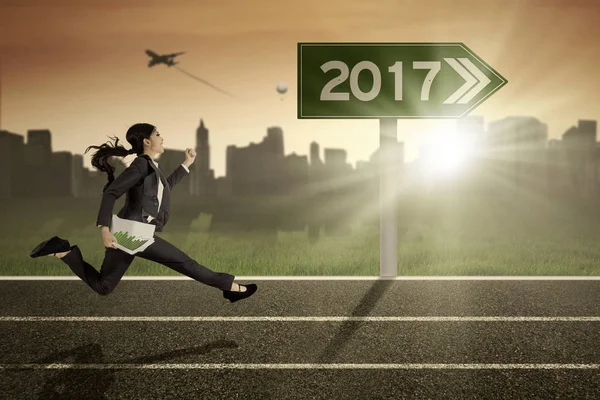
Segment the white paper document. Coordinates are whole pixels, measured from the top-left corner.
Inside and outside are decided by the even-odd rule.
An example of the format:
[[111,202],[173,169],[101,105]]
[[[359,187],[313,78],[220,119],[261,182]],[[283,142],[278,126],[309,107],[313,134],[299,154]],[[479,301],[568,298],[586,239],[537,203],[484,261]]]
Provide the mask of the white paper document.
[[117,248],[132,255],[136,253],[144,251],[148,247],[154,242],[153,236],[155,231],[156,225],[131,220],[123,219],[113,214],[112,217],[112,225],[111,232],[115,237],[117,241]]

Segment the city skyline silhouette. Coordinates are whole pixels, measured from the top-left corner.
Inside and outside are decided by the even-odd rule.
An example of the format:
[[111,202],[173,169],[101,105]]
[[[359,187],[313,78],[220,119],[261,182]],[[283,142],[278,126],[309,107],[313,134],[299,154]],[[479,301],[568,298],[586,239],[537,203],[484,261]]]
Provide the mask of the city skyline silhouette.
[[[377,150],[366,160],[360,160],[353,166],[347,162],[347,151],[342,147],[321,149],[319,143],[312,142],[306,155],[285,151],[285,134],[281,127],[273,126],[267,128],[266,134],[259,143],[252,142],[245,146],[228,145],[226,153],[227,167],[225,176],[216,176],[211,161],[210,132],[201,118],[196,133],[195,146],[198,156],[191,169],[192,174],[185,194],[193,196],[235,194],[271,195],[278,193],[273,187],[281,184],[301,187],[309,184],[311,172],[321,168],[330,175],[332,187],[336,185],[333,180],[354,174],[371,174],[371,181],[378,175]],[[484,118],[476,115],[456,119],[456,135],[435,153],[433,146],[422,146],[419,157],[411,163],[405,161],[404,143],[399,140],[396,161],[400,166],[415,166],[422,174],[426,160],[430,162],[441,172],[452,169],[454,165],[440,163],[441,158],[446,158],[459,150],[469,150],[469,154],[459,155],[453,159],[460,164],[471,159],[500,161],[509,164],[523,164],[540,163],[546,169],[565,165],[558,155],[553,161],[543,154],[544,159],[534,159],[542,154],[560,151],[567,157],[569,173],[574,176],[588,172],[574,172],[575,164],[569,152],[576,148],[578,152],[590,153],[592,158],[584,160],[596,165],[600,157],[597,135],[597,122],[593,120],[580,120],[563,134],[561,140],[548,138],[548,125],[534,117],[511,116],[485,124]],[[0,156],[4,160],[2,197],[37,196],[29,189],[25,191],[16,187],[24,180],[18,176],[31,167],[40,180],[38,196],[44,194],[43,186],[54,179],[65,182],[61,190],[78,198],[83,193],[90,195],[95,191],[90,188],[82,189],[90,179],[95,182],[91,187],[96,187],[106,176],[93,168],[83,167],[82,153],[56,152],[52,151],[52,131],[46,130],[27,130],[27,140],[17,133],[0,130]],[[183,158],[183,150],[167,148],[156,159],[167,173],[178,166]],[[39,169],[41,165],[62,166],[53,178],[41,177]],[[136,155],[121,158],[117,165],[124,169]],[[597,193],[598,179],[595,166],[593,175],[592,190]],[[459,141],[466,145],[463,149],[451,147]],[[131,147],[126,141],[119,141],[119,145]],[[476,168],[476,164],[469,164],[464,168]],[[460,175],[466,170],[455,172]],[[283,188],[281,194],[288,193]]]

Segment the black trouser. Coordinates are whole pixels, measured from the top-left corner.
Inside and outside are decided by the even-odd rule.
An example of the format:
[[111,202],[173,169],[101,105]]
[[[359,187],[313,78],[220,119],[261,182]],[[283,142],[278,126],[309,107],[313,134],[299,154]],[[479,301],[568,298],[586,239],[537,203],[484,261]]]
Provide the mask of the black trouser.
[[75,244],[69,253],[60,259],[71,268],[71,270],[96,292],[102,295],[107,295],[113,291],[133,261],[136,256],[162,264],[178,272],[202,283],[223,290],[230,290],[235,277],[231,274],[214,272],[206,267],[201,265],[171,244],[158,236],[154,235],[154,242],[142,252],[132,255],[118,249],[105,247],[105,255],[100,272],[84,260],[79,247]]

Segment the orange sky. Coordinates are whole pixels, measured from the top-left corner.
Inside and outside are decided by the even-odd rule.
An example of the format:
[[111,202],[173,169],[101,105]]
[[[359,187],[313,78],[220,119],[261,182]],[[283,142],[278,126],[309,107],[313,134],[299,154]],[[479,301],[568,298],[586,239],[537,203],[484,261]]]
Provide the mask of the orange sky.
[[[219,177],[225,173],[225,149],[228,144],[243,146],[262,140],[268,126],[279,125],[284,129],[286,153],[308,154],[310,141],[317,141],[321,146],[346,148],[349,163],[367,159],[379,144],[378,120],[297,120],[296,113],[297,42],[463,42],[510,82],[470,113],[484,116],[487,122],[510,115],[533,115],[548,123],[551,138],[558,137],[579,119],[600,119],[600,2],[596,0],[451,0],[373,0],[287,1],[177,0],[166,2],[134,0],[56,0],[45,6],[46,1],[0,0],[0,56],[2,60],[2,128],[25,135],[28,129],[50,128],[53,134],[53,150],[82,154],[88,145],[103,143],[116,134],[122,141],[129,125],[142,120],[157,125],[165,138],[165,147],[179,149],[195,146],[194,131],[202,117],[210,131],[211,166]],[[420,130],[439,131],[454,125],[454,120],[398,120],[399,139],[405,142],[407,162],[417,158],[419,145],[434,138]],[[182,68],[236,95],[234,100],[184,75],[180,71],[162,66],[147,69],[146,47],[160,53],[187,51],[180,59]],[[274,88],[279,81],[286,81],[291,88],[282,102]],[[83,162],[89,167],[89,152]]]

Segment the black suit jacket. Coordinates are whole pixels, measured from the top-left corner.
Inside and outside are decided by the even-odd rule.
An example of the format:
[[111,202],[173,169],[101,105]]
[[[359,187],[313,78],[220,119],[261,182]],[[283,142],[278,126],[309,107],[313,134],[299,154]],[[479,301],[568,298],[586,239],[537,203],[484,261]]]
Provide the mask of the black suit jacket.
[[[114,204],[116,200],[126,193],[126,199],[123,207],[116,215],[121,218],[147,223],[148,215],[154,218],[150,223],[157,225],[154,231],[161,232],[169,219],[170,199],[170,192],[175,185],[180,182],[182,178],[189,174],[181,164],[167,179],[156,166],[148,155],[143,154],[136,157],[133,161],[106,189],[103,194],[97,219],[96,225],[100,225],[112,227],[112,217]],[[162,181],[164,188],[159,212],[158,189],[158,178]]]

